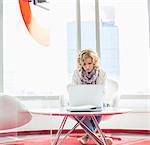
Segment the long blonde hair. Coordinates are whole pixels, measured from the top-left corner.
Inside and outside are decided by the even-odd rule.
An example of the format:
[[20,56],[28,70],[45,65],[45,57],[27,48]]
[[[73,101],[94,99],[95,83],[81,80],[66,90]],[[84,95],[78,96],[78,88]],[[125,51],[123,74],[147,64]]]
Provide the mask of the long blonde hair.
[[96,51],[95,53],[92,49],[88,48],[86,49],[84,49],[79,52],[77,58],[77,65],[78,69],[81,69],[82,67],[82,62],[83,62],[85,58],[90,58],[88,57],[92,58],[92,62],[93,62],[94,69],[99,69],[100,67],[100,59],[96,53]]

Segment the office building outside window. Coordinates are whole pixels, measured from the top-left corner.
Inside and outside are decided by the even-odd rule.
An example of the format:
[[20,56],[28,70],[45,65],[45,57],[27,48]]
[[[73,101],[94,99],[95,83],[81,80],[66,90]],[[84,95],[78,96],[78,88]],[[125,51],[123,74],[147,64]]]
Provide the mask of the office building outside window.
[[[101,47],[100,45],[101,55],[101,63],[102,67],[107,73],[109,77],[117,79],[119,78],[119,68],[120,70],[119,63],[119,32],[118,27],[113,24],[115,23],[103,22],[101,23],[100,34],[100,41]],[[68,70],[69,76],[70,78],[72,74],[74,69],[75,69],[76,63],[77,50],[75,41],[74,41],[76,38],[76,27],[75,23],[68,23],[67,31],[68,45]],[[81,30],[82,34],[81,36],[82,44],[82,48],[91,48],[95,50],[95,22],[91,21],[87,22],[80,22],[83,24],[81,24],[83,29]]]

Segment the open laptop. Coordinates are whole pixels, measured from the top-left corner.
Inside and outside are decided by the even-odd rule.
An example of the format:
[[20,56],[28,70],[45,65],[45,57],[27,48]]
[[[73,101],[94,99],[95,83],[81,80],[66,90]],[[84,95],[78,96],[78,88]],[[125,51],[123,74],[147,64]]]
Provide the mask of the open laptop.
[[104,99],[104,87],[101,85],[68,85],[68,86],[67,90],[68,88],[69,100],[69,105],[67,109],[67,110],[72,111],[95,111],[97,109],[101,110],[103,105]]

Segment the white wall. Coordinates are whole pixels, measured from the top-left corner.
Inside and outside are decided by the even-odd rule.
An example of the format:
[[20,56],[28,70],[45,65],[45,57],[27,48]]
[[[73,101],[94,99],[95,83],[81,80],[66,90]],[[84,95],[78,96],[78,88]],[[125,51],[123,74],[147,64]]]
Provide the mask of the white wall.
[[[146,101],[143,99],[136,99],[136,96],[132,96],[132,98],[134,99],[125,99],[129,96],[122,96],[122,100],[121,98],[119,102],[119,107],[122,108],[127,108],[132,110],[131,113],[124,114],[122,115],[118,115],[114,116],[108,120],[102,122],[102,128],[109,129],[118,129],[145,130],[150,130],[150,96],[144,96],[147,97],[147,101]],[[45,129],[49,128],[54,129],[58,129],[58,124],[59,124],[62,117],[43,116],[39,115],[34,115],[33,122],[35,121],[34,118],[35,120],[40,122],[41,121],[45,123],[39,127],[37,122],[36,125],[34,122],[32,125],[32,121],[31,124],[28,126],[33,125],[32,127],[34,127],[34,129],[40,129],[40,128]],[[53,107],[58,107],[62,104],[61,99],[62,101],[61,97],[55,100],[51,101],[49,101],[49,107],[53,104]],[[66,126],[67,129],[71,127],[71,126],[74,122],[75,121],[71,120],[70,121]],[[48,107],[46,104],[44,106],[44,101],[42,106]],[[29,109],[31,106],[31,105],[30,105],[28,104]],[[33,104],[32,102],[32,107],[33,109]],[[51,120],[50,122],[47,120]],[[40,106],[39,104],[38,106]],[[26,103],[27,105],[27,102]]]
[[[31,94],[38,95],[44,93],[50,94],[54,92],[61,92],[64,88],[64,83],[66,83],[66,65],[67,61],[61,61],[67,59],[63,57],[66,50],[62,44],[65,38],[66,38],[64,32],[60,30],[61,27],[51,30],[50,37],[50,45],[46,47],[40,44],[31,36],[26,27],[21,14],[19,6],[19,1],[13,0],[8,0],[3,2],[3,8],[4,6],[3,13],[4,18],[3,21],[4,25],[3,30],[3,44],[5,49],[3,50],[4,54],[3,56],[4,64],[4,92],[9,93],[22,94],[27,95]],[[31,4],[31,12],[38,12],[33,14],[36,22],[42,27],[46,28],[53,24],[50,20],[52,19],[49,16],[50,11],[46,11],[39,7]],[[59,33],[59,38],[55,39],[55,42],[53,39],[58,36]],[[38,16],[40,16],[40,20],[39,21]],[[54,32],[53,38],[51,36]],[[38,29],[34,30],[38,32]],[[61,70],[60,67],[64,67]],[[43,18],[42,16],[46,16]],[[39,33],[36,35],[40,35]],[[61,76],[60,74],[61,71]],[[59,84],[58,82],[59,79]]]
[[[101,128],[106,129],[117,129],[134,130],[150,130],[150,113],[130,113],[128,114],[122,115],[118,115],[114,116],[108,120],[106,121],[101,122]],[[58,129],[62,119],[61,117],[54,117],[38,115],[33,115],[32,121],[26,125],[22,127],[15,129],[10,130],[0,131],[0,133],[18,131],[24,131],[49,130],[56,130]],[[71,119],[70,118],[65,127],[65,129],[70,129],[75,122]],[[80,127],[77,129],[81,129]]]
[[[119,107],[126,108],[130,108],[132,112],[120,115],[116,115],[111,118],[108,120],[101,122],[102,128],[107,129],[116,129],[135,130],[150,130],[150,106],[146,106],[149,104],[150,104],[150,99],[146,102],[140,100],[134,99],[130,99],[130,101],[127,99],[121,99],[119,105]],[[45,115],[41,115],[33,114],[33,116],[32,121],[25,125],[25,126],[15,129],[10,130],[0,131],[0,133],[4,132],[21,131],[28,131],[39,130],[58,129],[60,123],[62,119],[62,117]],[[59,107],[61,104],[61,98],[60,98],[57,96],[56,96],[52,98],[54,99],[48,100],[47,96],[45,99],[45,100],[36,99],[32,100],[33,101],[27,99],[25,100],[21,99],[22,102],[29,110],[35,108],[57,107]],[[74,120],[70,119],[69,118],[69,122],[66,124],[65,129],[70,129],[75,122]],[[141,108],[135,105],[132,105],[135,101],[140,103]],[[143,110],[140,109],[143,108]]]
[[[114,116],[108,120],[102,122],[102,128],[109,129],[119,129],[144,130],[150,130],[150,98],[146,101],[142,99],[120,99],[119,106],[121,108],[127,108],[132,110],[131,113],[124,114],[122,115],[118,115]],[[51,128],[52,129],[58,129],[58,124],[59,124],[62,117],[43,116],[39,115],[34,115],[34,117],[31,123],[28,127],[33,127],[33,129],[37,130],[42,128],[43,129]],[[60,104],[61,106],[61,99],[58,99],[58,103],[56,99],[55,102],[51,103],[49,103],[49,105],[50,107],[50,104],[53,104],[53,107],[59,107]],[[66,126],[67,129],[71,127],[71,126],[74,122],[75,121],[71,120],[70,121]],[[44,122],[43,125],[39,126],[37,123],[41,121]],[[135,102],[139,105],[138,106],[134,104]],[[32,102],[32,106],[33,108],[33,104]],[[39,104],[38,106],[40,106]],[[44,106],[46,106],[45,104]]]

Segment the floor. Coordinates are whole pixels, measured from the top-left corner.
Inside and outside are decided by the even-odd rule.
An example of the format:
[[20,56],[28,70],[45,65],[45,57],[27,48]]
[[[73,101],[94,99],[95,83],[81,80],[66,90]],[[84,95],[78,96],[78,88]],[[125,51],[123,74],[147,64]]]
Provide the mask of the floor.
[[[47,135],[32,135],[18,136],[12,136],[4,137],[0,137],[0,143],[4,143],[10,141],[21,140],[26,138],[27,139],[40,138],[45,137],[43,138],[48,137],[49,137],[48,133]],[[135,138],[150,138],[150,134],[145,134],[147,135],[141,134],[128,134],[120,133],[122,134],[117,133],[113,133],[112,136],[119,137]]]

